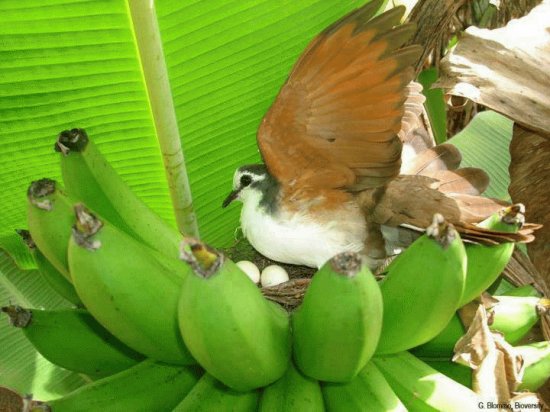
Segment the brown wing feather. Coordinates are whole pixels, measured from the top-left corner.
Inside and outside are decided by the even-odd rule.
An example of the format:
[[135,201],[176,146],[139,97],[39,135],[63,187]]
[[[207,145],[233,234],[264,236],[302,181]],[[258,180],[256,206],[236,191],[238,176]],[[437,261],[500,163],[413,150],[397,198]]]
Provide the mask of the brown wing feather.
[[404,106],[405,107],[404,114],[402,121],[401,129],[398,135],[403,144],[408,144],[413,148],[415,153],[418,153],[431,147],[435,144],[433,140],[426,136],[420,136],[414,132],[418,130],[422,122],[420,118],[423,111],[425,98],[422,92],[422,87],[419,83],[411,82],[407,87],[407,99]]
[[345,17],[324,31],[312,41],[296,64],[274,103],[264,118],[258,132],[258,144],[263,158],[270,172],[283,185],[301,184],[313,187],[355,190],[382,185],[399,173],[402,144],[396,134],[401,130],[405,103],[414,74],[412,67],[422,52],[418,46],[402,47],[414,32],[413,25],[398,25],[405,9],[400,6],[372,19],[381,4],[380,0],[375,0]]
[[461,193],[444,193],[439,190],[441,183],[437,180],[426,176],[416,175],[402,175],[390,181],[385,187],[365,191],[357,196],[367,215],[367,220],[372,219],[375,223],[396,227],[404,224],[421,228],[425,228],[431,223],[434,213],[441,213],[446,220],[456,225],[460,222],[471,224],[477,223],[509,204],[499,200]]
[[440,170],[453,170],[457,169],[461,162],[462,158],[460,153],[454,145],[448,144],[443,144],[427,149],[421,152],[403,167],[402,174],[412,175],[425,173]]
[[489,184],[489,177],[486,172],[478,168],[466,167],[468,168],[462,168],[452,171],[448,170],[430,171],[422,173],[422,175],[434,178],[440,182],[438,188],[439,191],[446,193],[461,193],[471,195],[480,195],[486,190]]
[[458,223],[454,225],[461,235],[462,238],[473,243],[477,243],[487,245],[491,245],[508,242],[512,242],[527,243],[531,242],[535,239],[534,232],[542,227],[539,225],[527,223],[522,226],[517,233],[508,233],[492,231],[487,229],[484,229],[474,225],[463,223]]

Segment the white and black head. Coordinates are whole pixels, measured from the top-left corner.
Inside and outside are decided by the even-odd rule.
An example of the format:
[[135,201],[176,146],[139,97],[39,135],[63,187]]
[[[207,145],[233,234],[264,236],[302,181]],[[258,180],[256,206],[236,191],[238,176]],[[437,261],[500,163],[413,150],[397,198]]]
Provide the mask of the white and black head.
[[258,196],[260,205],[269,208],[274,207],[274,201],[278,188],[277,182],[269,173],[264,164],[255,164],[242,166],[236,170],[233,179],[233,189],[224,201],[222,207],[227,207],[232,201],[237,200],[245,201],[255,194]]

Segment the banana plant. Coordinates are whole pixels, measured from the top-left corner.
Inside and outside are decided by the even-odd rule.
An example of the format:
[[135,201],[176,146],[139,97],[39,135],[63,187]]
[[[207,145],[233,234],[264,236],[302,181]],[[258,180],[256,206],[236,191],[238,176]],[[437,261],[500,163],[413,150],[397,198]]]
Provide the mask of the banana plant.
[[[265,0],[214,0],[208,1],[146,0],[30,0],[22,3],[17,0],[3,0],[0,5],[0,181],[2,188],[0,215],[0,259],[0,303],[53,308],[68,306],[35,274],[33,261],[14,230],[26,227],[25,191],[30,182],[45,177],[60,180],[59,155],[52,149],[59,131],[79,127],[84,128],[117,171],[137,195],[163,218],[183,232],[199,234],[202,239],[218,247],[230,246],[238,223],[238,210],[221,210],[221,203],[230,188],[233,171],[238,165],[260,161],[255,141],[256,129],[296,59],[313,36],[331,23],[366,1],[314,0],[291,1]],[[63,394],[86,382],[88,378],[65,371],[50,364],[29,346],[19,331],[8,329],[7,319],[0,319],[0,384],[46,400]],[[471,127],[485,129],[485,135],[477,129],[469,132],[481,141],[489,134],[497,146],[506,147],[511,135],[511,123],[496,114],[489,114]],[[464,139],[464,146],[475,145],[471,139]]]

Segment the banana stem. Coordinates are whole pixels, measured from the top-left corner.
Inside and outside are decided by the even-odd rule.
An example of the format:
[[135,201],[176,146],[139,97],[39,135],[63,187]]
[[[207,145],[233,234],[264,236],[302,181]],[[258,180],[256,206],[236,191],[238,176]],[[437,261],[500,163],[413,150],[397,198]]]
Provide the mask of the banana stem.
[[129,0],[128,5],[130,11],[141,62],[152,114],[163,159],[168,184],[175,216],[178,228],[181,233],[190,236],[198,236],[198,228],[196,216],[193,209],[191,192],[181,142],[169,80],[163,52],[163,48],[154,5],[153,1]]

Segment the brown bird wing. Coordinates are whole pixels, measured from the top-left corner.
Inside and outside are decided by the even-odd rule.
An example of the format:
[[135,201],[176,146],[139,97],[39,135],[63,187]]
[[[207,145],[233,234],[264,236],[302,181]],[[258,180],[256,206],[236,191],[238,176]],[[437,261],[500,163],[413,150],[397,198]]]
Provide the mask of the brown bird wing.
[[401,129],[405,102],[410,91],[408,87],[414,76],[412,67],[422,51],[418,46],[402,47],[416,29],[411,24],[399,25],[405,7],[399,7],[372,18],[383,1],[375,0],[348,15],[324,31],[311,42],[294,67],[286,83],[260,125],[257,138],[260,151],[269,171],[283,185],[303,185],[329,189],[342,188],[353,190],[380,186],[399,173],[402,144],[397,135]]

